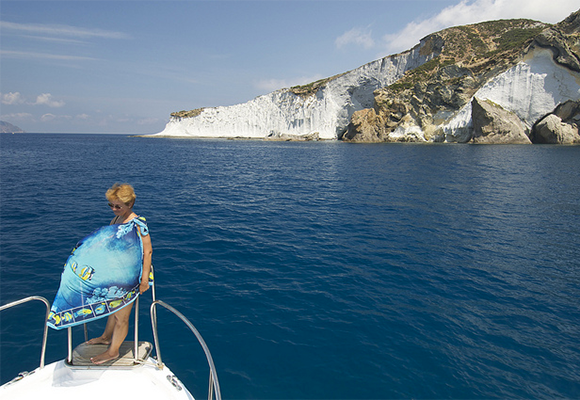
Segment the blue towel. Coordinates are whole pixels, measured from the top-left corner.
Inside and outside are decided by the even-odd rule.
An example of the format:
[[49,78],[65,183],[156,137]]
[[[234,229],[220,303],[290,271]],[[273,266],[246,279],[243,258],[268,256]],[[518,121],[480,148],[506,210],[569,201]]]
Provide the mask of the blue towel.
[[68,258],[62,274],[60,286],[52,305],[47,324],[57,330],[85,323],[90,320],[106,317],[133,302],[139,294],[143,260],[143,244],[137,228],[139,225],[142,236],[149,233],[143,218],[136,218],[126,223],[101,227],[80,241],[75,247]]

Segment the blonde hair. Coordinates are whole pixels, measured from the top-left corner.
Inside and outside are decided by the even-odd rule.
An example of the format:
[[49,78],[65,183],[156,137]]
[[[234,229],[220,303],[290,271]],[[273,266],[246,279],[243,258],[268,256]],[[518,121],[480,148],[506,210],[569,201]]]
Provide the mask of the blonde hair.
[[123,184],[115,183],[111,188],[107,190],[106,195],[107,200],[111,201],[118,200],[122,201],[126,206],[133,207],[136,197],[134,190],[132,186],[128,184]]

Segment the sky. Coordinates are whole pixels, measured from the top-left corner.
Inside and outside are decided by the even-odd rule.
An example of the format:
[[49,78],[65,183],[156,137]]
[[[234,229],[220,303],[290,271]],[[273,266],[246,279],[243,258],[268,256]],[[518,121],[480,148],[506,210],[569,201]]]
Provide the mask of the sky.
[[225,106],[246,102],[258,96],[279,89],[308,83],[354,69],[376,59],[410,49],[427,35],[448,27],[498,19],[527,18],[550,23],[558,22],[580,8],[578,0],[404,0],[232,1],[140,1],[136,0],[114,1],[77,0],[61,1],[0,0],[0,119],[18,126],[28,132],[49,133],[91,133],[148,134],[161,132],[173,112],[204,107]]

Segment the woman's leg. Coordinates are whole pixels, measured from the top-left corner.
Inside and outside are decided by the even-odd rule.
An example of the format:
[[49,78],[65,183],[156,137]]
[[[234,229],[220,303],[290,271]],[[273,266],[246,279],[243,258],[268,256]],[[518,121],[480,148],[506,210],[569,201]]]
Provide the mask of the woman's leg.
[[[108,349],[103,353],[92,358],[91,361],[95,364],[100,364],[119,357],[119,349],[126,337],[128,332],[130,315],[132,307],[132,302],[131,304],[111,315],[109,319],[113,318],[114,322],[112,324],[112,333],[110,337],[110,344]],[[109,320],[106,327],[105,332],[109,326]]]
[[99,337],[88,340],[86,343],[90,345],[99,344],[103,344],[110,345],[116,321],[115,314],[111,314],[108,318],[106,326],[103,334]]

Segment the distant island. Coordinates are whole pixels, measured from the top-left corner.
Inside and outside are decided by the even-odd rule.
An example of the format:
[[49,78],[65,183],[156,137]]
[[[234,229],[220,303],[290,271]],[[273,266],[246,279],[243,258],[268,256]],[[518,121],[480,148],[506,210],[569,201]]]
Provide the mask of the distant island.
[[0,121],[0,132],[3,133],[13,133],[11,134],[18,133],[25,133],[25,131],[20,128],[19,127],[4,121]]

